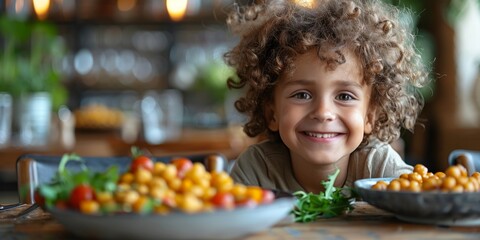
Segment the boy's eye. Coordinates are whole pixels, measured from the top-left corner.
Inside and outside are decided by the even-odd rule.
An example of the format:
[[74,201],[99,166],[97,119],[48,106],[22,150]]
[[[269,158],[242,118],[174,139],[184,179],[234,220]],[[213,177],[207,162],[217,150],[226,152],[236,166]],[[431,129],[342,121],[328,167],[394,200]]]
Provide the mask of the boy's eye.
[[294,98],[299,99],[311,99],[311,95],[306,92],[297,92],[299,93],[295,93],[293,96]]
[[354,100],[354,97],[352,95],[343,93],[344,94],[339,94],[337,97],[338,100],[345,101]]

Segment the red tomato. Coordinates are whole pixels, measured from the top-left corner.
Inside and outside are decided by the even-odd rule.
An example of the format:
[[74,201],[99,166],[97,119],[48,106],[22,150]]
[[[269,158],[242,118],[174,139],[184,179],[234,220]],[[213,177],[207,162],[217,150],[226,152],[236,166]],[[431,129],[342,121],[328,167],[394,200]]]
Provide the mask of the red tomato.
[[245,198],[243,199],[235,202],[235,205],[241,207],[239,206],[244,207],[253,207],[257,206],[257,202],[254,200],[250,198]]
[[171,163],[176,166],[177,170],[177,175],[179,178],[183,178],[188,170],[192,168],[193,164],[191,160],[187,158],[176,158],[172,160]]
[[235,202],[234,197],[231,193],[223,192],[219,192],[215,194],[211,200],[212,204],[217,207],[221,208],[230,209],[235,207]]
[[264,204],[273,202],[275,199],[275,195],[272,191],[264,189],[263,188],[262,197],[262,203]]
[[45,207],[45,198],[40,194],[39,189],[36,189],[34,193],[34,199],[35,203],[37,203],[40,207],[44,209]]
[[142,168],[149,171],[153,171],[154,166],[154,162],[148,157],[143,155],[140,155],[133,160],[130,167],[130,172],[134,173],[135,171],[136,173],[137,169]]
[[80,207],[80,202],[87,200],[93,200],[94,198],[94,192],[93,188],[86,184],[82,184],[75,187],[70,194],[69,203],[70,206],[75,209],[79,209]]

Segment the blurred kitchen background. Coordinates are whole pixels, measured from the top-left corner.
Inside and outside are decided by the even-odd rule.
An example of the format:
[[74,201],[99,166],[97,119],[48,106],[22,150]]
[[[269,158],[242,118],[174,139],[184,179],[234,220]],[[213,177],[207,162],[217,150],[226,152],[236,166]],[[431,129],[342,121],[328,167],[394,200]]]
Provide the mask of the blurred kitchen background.
[[[232,108],[238,92],[228,91],[225,84],[227,77],[235,74],[222,62],[222,55],[238,40],[229,33],[225,25],[226,13],[236,4],[247,4],[254,0],[14,0],[0,0],[0,177],[0,204],[3,196],[16,190],[15,160],[22,154],[38,154],[57,155],[73,152],[86,156],[114,156],[130,154],[130,146],[140,146],[155,155],[185,153],[220,152],[232,160],[250,144],[259,140],[245,137],[240,126],[245,119]],[[480,0],[383,0],[410,10],[404,20],[409,21],[417,37],[417,49],[431,69],[432,85],[422,92],[426,105],[415,133],[405,132],[395,146],[409,164],[423,163],[432,171],[445,170],[449,153],[455,149],[480,150],[480,17]],[[298,4],[313,4],[318,0],[298,0]]]

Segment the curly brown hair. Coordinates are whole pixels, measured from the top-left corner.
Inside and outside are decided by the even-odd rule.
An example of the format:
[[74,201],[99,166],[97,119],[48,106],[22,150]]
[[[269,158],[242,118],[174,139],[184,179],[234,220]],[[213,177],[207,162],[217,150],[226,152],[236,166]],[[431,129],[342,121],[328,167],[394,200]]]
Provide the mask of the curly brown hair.
[[[323,0],[314,6],[308,7],[297,4],[292,0],[266,0],[266,2],[245,6],[237,6],[228,16],[227,23],[232,31],[240,36],[240,42],[224,56],[226,63],[235,69],[237,78],[228,79],[227,83],[230,88],[240,89],[247,87],[246,94],[235,102],[235,108],[248,116],[248,121],[244,126],[244,132],[251,137],[266,134],[273,139],[278,139],[278,133],[269,130],[264,108],[272,101],[274,88],[283,73],[294,67],[292,63],[297,56],[313,49],[317,51],[319,57],[329,65],[335,66],[344,62],[342,51],[346,47],[351,48],[362,64],[364,81],[372,87],[371,105],[376,110],[374,128],[370,135],[364,137],[363,145],[367,144],[370,136],[386,142],[391,142],[400,137],[401,128],[413,131],[418,116],[423,106],[423,99],[417,90],[426,85],[428,80],[426,69],[415,49],[414,38],[409,23],[399,9],[378,0]],[[333,57],[327,53],[335,53]]]

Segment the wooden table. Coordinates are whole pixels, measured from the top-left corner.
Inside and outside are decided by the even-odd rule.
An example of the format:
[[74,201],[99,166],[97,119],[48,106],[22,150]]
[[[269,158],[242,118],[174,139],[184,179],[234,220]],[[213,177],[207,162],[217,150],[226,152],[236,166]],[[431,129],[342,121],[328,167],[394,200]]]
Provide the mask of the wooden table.
[[[390,214],[375,208],[364,202],[357,202],[354,211],[343,216],[330,219],[320,219],[314,222],[308,223],[298,223],[284,222],[275,226],[268,230],[241,238],[246,240],[295,239],[317,239],[321,240],[344,239],[384,239],[393,240],[397,239],[420,240],[426,240],[430,239],[434,240],[473,239],[480,239],[480,226],[476,227],[453,227],[426,225],[403,222],[399,220]],[[59,223],[48,214],[39,209],[36,210],[22,220],[16,221],[12,219],[13,216],[29,206],[23,206],[13,210],[0,212],[0,239],[33,239],[37,240],[48,239],[75,239],[75,237],[65,230],[61,224]]]

